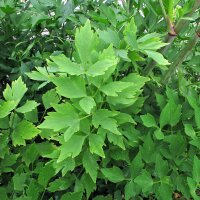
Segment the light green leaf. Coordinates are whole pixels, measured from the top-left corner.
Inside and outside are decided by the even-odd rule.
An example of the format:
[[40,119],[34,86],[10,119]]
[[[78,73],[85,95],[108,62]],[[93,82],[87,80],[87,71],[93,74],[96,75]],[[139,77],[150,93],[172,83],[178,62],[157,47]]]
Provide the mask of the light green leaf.
[[19,145],[25,145],[25,140],[29,140],[33,138],[39,134],[40,132],[40,130],[35,127],[31,122],[24,120],[22,121],[18,124],[17,125],[14,130],[12,134],[12,141],[14,146]]
[[150,174],[145,170],[143,170],[141,174],[134,179],[134,182],[138,184],[144,193],[149,192],[152,190],[153,182],[153,181]]
[[71,138],[73,134],[79,131],[80,127],[80,121],[78,120],[75,121],[74,119],[74,121],[65,132],[64,135],[64,139],[66,143],[70,138]]
[[69,77],[61,76],[59,77],[55,77],[51,79],[52,81],[57,87],[56,89],[59,95],[69,98],[79,98],[87,96],[86,94],[85,83],[84,79],[80,77]]
[[93,153],[94,153],[104,158],[105,158],[105,155],[103,149],[104,144],[104,140],[100,135],[96,134],[92,134],[89,136],[89,140],[90,152]]
[[135,24],[134,18],[132,18],[130,22],[130,24],[129,22],[125,28],[124,33],[124,35],[126,43],[130,46],[131,50],[134,50],[138,48],[137,45],[136,37],[137,29],[136,25]]
[[164,139],[164,135],[161,129],[157,128],[159,129],[155,130],[154,134],[155,134],[156,139],[160,140]]
[[27,91],[27,87],[26,86],[22,80],[22,79],[20,76],[18,79],[12,82],[11,87],[7,84],[6,88],[3,93],[4,98],[8,101],[15,101],[19,103],[22,98],[26,92]]
[[155,120],[154,116],[150,115],[152,114],[147,113],[146,115],[142,115],[140,116],[144,125],[147,127],[155,127],[156,129],[157,125],[157,124]]
[[124,179],[125,181],[125,178],[122,171],[121,170],[121,169],[115,166],[111,167],[113,168],[102,168],[101,171],[104,176],[110,181],[114,183],[118,183],[123,181]]
[[159,37],[158,38],[159,34],[155,33],[149,33],[151,34],[146,34],[146,35],[142,37],[137,40],[138,44],[138,48],[142,50],[157,50],[167,45],[167,43],[163,43]]
[[42,100],[46,110],[47,110],[47,109],[52,107],[52,104],[55,104],[59,102],[60,101],[59,96],[56,92],[55,89],[51,89],[53,90],[49,90],[44,94],[42,96]]
[[52,56],[50,57],[58,67],[59,68],[59,72],[65,72],[71,75],[80,75],[84,73],[84,71],[82,67],[80,67],[82,66],[73,62],[63,54],[59,54],[61,55]]
[[16,101],[7,101],[0,104],[0,118],[3,118],[9,115],[10,113],[17,105]]
[[96,182],[98,169],[99,167],[97,163],[96,156],[92,155],[89,151],[85,151],[84,155],[83,156],[83,165],[86,171],[86,173],[88,173],[92,179],[95,184]]
[[194,109],[195,119],[196,124],[199,129],[200,127],[200,113],[199,115],[200,111],[200,107],[196,98],[192,95],[187,95],[186,97],[188,101],[188,102],[193,109]]
[[113,144],[118,146],[124,150],[125,150],[124,139],[124,137],[120,135],[116,135],[112,133],[107,133],[107,136],[110,143],[114,143]]
[[120,39],[117,32],[112,30],[113,29],[109,29],[108,27],[107,31],[98,31],[99,36],[102,40],[108,44],[112,44],[111,43],[116,47],[119,48],[120,40]]
[[38,126],[40,127],[38,128],[53,129],[54,131],[58,131],[62,129],[70,127],[73,123],[79,120],[79,117],[73,106],[69,103],[66,103],[62,104],[58,104],[54,105],[56,112],[49,112],[47,117],[46,115],[44,122]]
[[91,53],[95,47],[97,41],[96,36],[92,30],[91,27],[90,22],[88,19],[84,26],[79,29],[76,29],[75,38],[75,46],[78,52],[80,58],[82,62],[83,63],[85,64],[90,59]]
[[136,123],[132,117],[132,116],[126,113],[120,112],[117,116],[113,117],[117,120],[118,125],[125,124],[125,123],[129,123],[136,124]]
[[117,115],[117,112],[113,112],[105,109],[100,109],[96,111],[93,116],[92,121],[92,122],[96,129],[99,125],[103,126],[101,127],[115,134],[120,135],[121,135],[121,134],[118,129],[117,130],[118,125],[116,120],[110,117]]
[[36,67],[36,69],[37,71],[28,72],[26,73],[29,78],[33,80],[40,81],[48,81],[49,74],[48,73],[45,67]]
[[196,139],[196,134],[193,128],[192,124],[184,124],[185,133],[190,137],[193,139]]
[[195,199],[193,200],[199,200],[199,198],[196,193],[197,185],[196,181],[189,177],[187,177],[187,181],[189,188],[191,196]]
[[133,86],[133,83],[129,82],[115,81],[113,82],[111,82],[101,87],[100,90],[106,94],[108,96],[118,96],[117,92],[118,93],[121,92],[125,89],[131,86]]
[[169,65],[170,64],[163,56],[163,55],[157,52],[149,50],[146,50],[144,51],[148,56],[149,57],[151,58],[158,63],[160,65]]
[[21,113],[25,113],[29,112],[33,110],[39,105],[36,101],[32,100],[27,100],[25,104],[22,106],[16,109],[17,112]]
[[196,156],[194,156],[193,164],[193,168],[192,172],[193,178],[196,182],[197,183],[199,183],[200,181],[200,159]]
[[57,162],[60,162],[69,157],[75,158],[75,157],[79,155],[82,149],[82,148],[85,138],[84,136],[73,135],[68,141],[61,145],[60,150],[60,154]]
[[95,77],[97,76],[104,75],[108,69],[116,65],[117,63],[117,59],[102,59],[104,60],[100,60],[93,64],[89,66],[89,67],[86,73],[89,76]]
[[79,101],[79,104],[84,111],[88,114],[90,114],[92,109],[92,108],[96,106],[96,103],[92,97],[86,96],[88,97],[85,97]]

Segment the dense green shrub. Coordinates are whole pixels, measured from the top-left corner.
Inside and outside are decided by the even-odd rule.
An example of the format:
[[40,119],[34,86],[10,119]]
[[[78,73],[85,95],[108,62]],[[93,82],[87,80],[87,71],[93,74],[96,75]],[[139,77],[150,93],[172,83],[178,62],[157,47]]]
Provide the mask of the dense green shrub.
[[[159,199],[167,200],[179,198],[200,200],[200,125],[199,70],[198,21],[200,1],[187,1],[183,2],[175,1],[139,1],[123,1],[123,5],[119,5],[117,1],[68,1],[64,4],[59,1],[50,1],[31,1],[27,4],[16,1],[1,2],[0,16],[3,21],[4,25],[0,26],[0,31],[8,33],[1,38],[2,44],[0,48],[5,50],[1,55],[2,76],[1,84],[4,89],[1,91],[0,110],[0,199],[56,199],[67,200],[92,199],[97,200],[128,199]],[[6,25],[7,20],[15,20],[17,24]],[[45,36],[41,33],[47,29],[51,35]],[[40,13],[35,17],[29,17],[32,12]],[[8,43],[14,35],[14,42]]]

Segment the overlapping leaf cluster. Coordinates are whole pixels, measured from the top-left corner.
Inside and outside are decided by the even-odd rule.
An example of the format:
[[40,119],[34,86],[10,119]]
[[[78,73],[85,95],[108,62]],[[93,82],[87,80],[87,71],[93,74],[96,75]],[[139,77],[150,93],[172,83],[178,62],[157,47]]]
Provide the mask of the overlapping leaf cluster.
[[[2,93],[0,104],[0,199],[28,199],[32,200],[43,199],[79,200],[84,199],[104,200],[121,199],[158,199],[169,200],[178,197],[199,200],[200,178],[200,161],[199,157],[200,141],[200,102],[198,86],[193,83],[193,78],[185,72],[179,71],[179,79],[174,79],[170,85],[160,85],[161,75],[167,71],[172,59],[167,60],[166,57],[171,58],[171,54],[177,50],[176,44],[171,48],[171,52],[165,55],[158,51],[169,44],[161,41],[162,35],[155,32],[163,30],[159,26],[151,27],[149,31],[143,29],[145,25],[141,23],[141,15],[132,13],[133,5],[145,15],[149,13],[145,20],[146,25],[151,21],[158,19],[160,11],[153,8],[156,2],[145,1],[143,7],[139,1],[134,3],[131,1],[122,7],[113,2],[110,7],[103,3],[99,6],[98,2],[90,2],[82,8],[96,7],[97,11],[88,8],[88,12],[78,14],[70,18],[67,12],[65,17],[79,24],[75,19],[86,22],[72,34],[73,41],[68,41],[72,50],[70,54],[64,51],[56,51],[42,59],[47,58],[45,64],[38,62],[34,70],[29,70],[20,77],[6,86]],[[156,70],[148,76],[142,72],[151,58],[156,64]],[[173,19],[171,1],[166,1],[164,5],[172,21]],[[55,8],[54,1],[48,2],[42,8]],[[189,63],[194,66],[198,52],[193,59],[185,64],[186,68]],[[5,8],[5,4],[2,12],[13,12],[10,5]],[[41,2],[31,1],[34,10]],[[187,4],[179,15],[187,14]],[[75,5],[76,1],[67,1],[71,6]],[[35,20],[40,24],[45,18]],[[59,20],[67,20],[59,17]],[[108,23],[110,27],[105,27]]]

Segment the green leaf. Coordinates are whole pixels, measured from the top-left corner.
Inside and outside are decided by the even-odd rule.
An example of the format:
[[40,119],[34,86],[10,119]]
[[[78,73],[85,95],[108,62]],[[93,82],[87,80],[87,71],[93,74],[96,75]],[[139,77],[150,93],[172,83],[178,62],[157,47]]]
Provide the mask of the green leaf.
[[82,66],[73,62],[63,54],[59,54],[61,55],[52,56],[50,57],[53,61],[58,67],[59,68],[59,72],[65,72],[71,75],[79,75],[84,74],[84,72],[83,68],[80,67]]
[[162,129],[157,128],[159,129],[155,130],[154,134],[155,134],[156,139],[160,140],[164,139],[165,136],[164,135],[162,131],[160,130]]
[[187,181],[189,188],[191,196],[195,199],[193,200],[199,200],[199,198],[196,193],[197,185],[196,181],[189,177],[187,177]]
[[86,171],[86,173],[88,173],[92,179],[95,184],[96,182],[98,169],[99,167],[97,163],[97,159],[96,161],[94,154],[93,156],[89,151],[85,151],[85,154],[84,152],[82,163],[83,161],[83,165]]
[[80,77],[67,77],[61,76],[59,77],[54,77],[51,79],[52,81],[57,87],[56,89],[59,95],[69,98],[79,98],[87,96],[86,94],[85,83],[84,79]]
[[15,108],[17,104],[16,105],[16,101],[5,101],[7,102],[0,103],[0,118],[4,118],[9,115],[11,111]]
[[121,170],[121,169],[115,166],[111,167],[113,168],[102,168],[101,171],[104,176],[110,181],[114,183],[118,183],[124,181],[125,179],[125,178],[122,171]]
[[137,40],[136,42],[137,36],[136,38],[137,28],[135,24],[135,23],[133,16],[130,22],[130,23],[127,24],[124,31],[124,36],[126,43],[130,46],[131,50],[134,50],[138,48],[137,45]]
[[190,124],[184,124],[185,133],[190,137],[193,139],[196,139],[196,134],[194,130],[192,125]]
[[17,80],[12,82],[11,87],[7,84],[6,88],[3,93],[4,98],[8,101],[15,101],[19,103],[22,98],[26,92],[27,90],[26,86],[22,80],[20,76]]
[[165,183],[161,183],[161,184],[158,189],[158,194],[159,194],[158,198],[162,200],[167,200],[165,199],[171,200],[172,198],[173,189],[170,185]]
[[89,67],[86,73],[89,76],[95,77],[97,76],[104,75],[108,69],[116,65],[117,63],[117,59],[102,59],[104,60],[100,60],[93,64],[89,66]]
[[125,150],[124,139],[124,137],[120,135],[116,135],[112,133],[107,133],[107,136],[110,143],[114,143],[113,144],[118,146],[124,150]]
[[151,58],[160,65],[162,66],[163,65],[169,65],[170,64],[163,56],[163,55],[157,52],[149,50],[144,50],[144,51],[148,56],[149,57]]
[[100,90],[106,94],[108,96],[118,96],[117,92],[118,93],[121,92],[125,89],[131,86],[133,86],[133,83],[127,82],[117,81],[113,81],[115,82],[111,82],[101,87]]
[[20,174],[15,174],[13,177],[14,190],[19,191],[23,191],[23,190],[25,186],[25,182],[27,175],[24,173]]
[[72,193],[68,192],[62,196],[61,199],[62,200],[78,200],[82,199],[82,192],[76,192]]
[[143,170],[141,174],[134,179],[134,182],[138,184],[144,193],[149,192],[152,190],[153,182],[153,181],[150,174],[145,170]]
[[197,100],[194,96],[190,95],[187,95],[186,97],[188,101],[188,102],[193,109],[194,109],[195,119],[196,124],[199,129],[200,127],[200,114],[199,116],[200,111],[200,107]]
[[6,189],[4,187],[0,187],[0,199],[7,200],[8,200],[8,195],[7,197]]
[[162,159],[162,157],[158,154],[156,158],[156,160],[155,171],[159,178],[165,177],[168,173],[169,169],[168,162]]
[[85,172],[81,178],[81,181],[83,184],[86,190],[87,199],[89,199],[90,196],[93,191],[95,191],[96,187],[96,185],[92,180],[90,176],[87,174]]
[[120,39],[117,32],[113,30],[108,28],[105,32],[105,30],[103,31],[98,31],[98,34],[100,38],[101,39],[108,44],[112,44],[116,47],[119,48],[120,40]]
[[0,116],[0,129],[5,129],[9,128],[9,118],[7,117],[1,118]]
[[182,107],[179,103],[178,105],[171,99],[169,99],[168,103],[166,105],[163,109],[160,116],[160,126],[162,129],[165,125],[170,124],[172,127],[176,125],[180,120],[181,114],[181,109]]
[[29,140],[33,138],[39,134],[40,132],[40,130],[35,127],[32,123],[25,120],[22,121],[18,124],[17,125],[14,130],[12,134],[12,141],[14,146],[19,145],[25,145],[25,140]]
[[89,136],[89,140],[90,152],[93,153],[94,153],[104,158],[105,158],[105,155],[103,149],[104,143],[104,139],[102,138],[103,137],[97,134],[92,134],[90,135]]
[[45,94],[42,95],[42,101],[46,110],[52,107],[52,104],[56,104],[60,101],[59,96],[53,88],[52,90],[48,90]]
[[63,191],[61,190],[66,190],[73,182],[73,180],[69,178],[59,178],[50,183],[48,188],[46,189],[49,191],[53,193],[54,192]]
[[110,111],[106,109],[100,109],[96,111],[93,116],[92,121],[93,124],[95,128],[98,128],[99,125],[103,126],[101,127],[115,134],[120,135],[121,135],[121,134],[118,129],[117,130],[118,125],[116,120],[110,117],[117,115],[117,113]]
[[155,127],[156,128],[157,127],[157,123],[156,123],[155,119],[151,114],[147,113],[146,115],[142,115],[140,116],[144,125],[147,127]]
[[32,100],[27,100],[25,104],[22,106],[16,109],[17,112],[21,113],[25,113],[29,112],[33,110],[39,105],[36,101]]
[[38,128],[53,129],[54,131],[58,131],[62,129],[70,127],[73,123],[79,121],[79,117],[73,106],[69,103],[66,103],[62,104],[55,104],[54,106],[54,110],[55,108],[56,112],[49,112],[47,117],[46,115],[44,122],[38,126],[40,127]]
[[150,134],[149,134],[145,136],[144,139],[144,143],[142,147],[140,147],[140,150],[143,160],[148,163],[154,162],[155,160],[156,151],[155,146],[156,148],[154,141],[152,139]]
[[73,134],[79,131],[80,127],[80,121],[79,120],[75,121],[74,119],[74,121],[65,132],[64,135],[64,139],[66,143],[70,138],[71,138]]
[[30,163],[33,163],[39,154],[36,143],[32,143],[32,144],[26,146],[26,149],[22,159],[24,161],[29,168]]
[[79,101],[79,104],[84,111],[88,114],[90,114],[93,107],[94,108],[96,105],[96,103],[93,98],[88,96],[89,97],[85,97]]
[[29,184],[27,189],[26,192],[27,196],[32,197],[33,200],[37,200],[39,197],[39,196],[43,190],[43,187],[42,187],[38,184],[37,179],[36,181],[33,177],[31,180],[30,178],[30,184]]
[[194,156],[193,164],[193,168],[192,172],[193,178],[196,182],[197,183],[199,183],[200,181],[200,158],[199,160],[197,156]]
[[142,37],[137,40],[138,44],[138,48],[142,50],[157,50],[161,48],[162,47],[167,45],[167,43],[163,43],[159,37],[158,38],[159,34],[155,33],[149,33],[151,34],[146,34],[146,35]]
[[78,52],[80,58],[83,64],[84,63],[88,63],[86,62],[90,59],[91,53],[95,47],[96,43],[96,35],[91,29],[90,21],[88,19],[84,26],[79,29],[76,29],[75,38],[75,46]]
[[141,153],[139,152],[135,157],[131,163],[130,169],[131,171],[131,176],[133,179],[137,176],[138,176],[140,172],[144,166],[144,164],[142,160]]
[[79,155],[82,149],[82,148],[85,138],[84,136],[73,135],[68,141],[61,145],[60,150],[60,154],[57,162],[60,162],[69,157],[75,158],[75,157]]
[[125,186],[125,200],[129,200],[136,195],[135,186],[134,188],[135,185],[133,184],[135,184],[132,180],[128,182]]
[[52,165],[53,164],[48,164],[44,166],[40,169],[38,177],[38,183],[42,186],[44,187],[42,188],[46,188],[46,187],[49,181],[55,174],[55,170]]
[[26,73],[29,78],[33,80],[40,81],[48,81],[49,74],[48,73],[46,69],[47,68],[41,67],[36,67],[36,69],[37,71],[28,72]]

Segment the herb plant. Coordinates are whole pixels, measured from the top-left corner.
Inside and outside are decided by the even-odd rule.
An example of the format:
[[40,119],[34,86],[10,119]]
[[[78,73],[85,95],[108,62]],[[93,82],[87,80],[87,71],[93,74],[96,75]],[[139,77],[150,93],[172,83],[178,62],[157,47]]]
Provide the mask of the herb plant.
[[[18,30],[10,28],[20,34],[11,46],[6,43],[1,48],[6,48],[5,55],[0,53],[2,60],[0,67],[3,73],[1,77],[0,114],[0,199],[34,200],[43,199],[79,200],[84,199],[104,200],[157,199],[162,200],[179,199],[200,199],[200,115],[199,80],[199,30],[198,21],[200,1],[170,1],[133,1],[124,1],[119,5],[119,1],[68,1],[64,4],[60,1],[32,1],[23,3],[19,1],[1,2],[0,16],[3,21],[0,31],[10,31],[4,28],[7,19],[14,19],[17,15],[14,11],[20,11],[18,17],[25,20],[21,25],[16,19]],[[30,23],[27,19],[28,14],[35,11],[42,12]],[[24,27],[32,27],[23,40]],[[51,34],[46,37],[41,34],[45,27]],[[9,41],[12,34],[2,37],[2,41]],[[7,57],[12,51],[12,59],[8,61]],[[29,46],[23,44],[28,37]],[[11,49],[16,45],[21,51]]]

